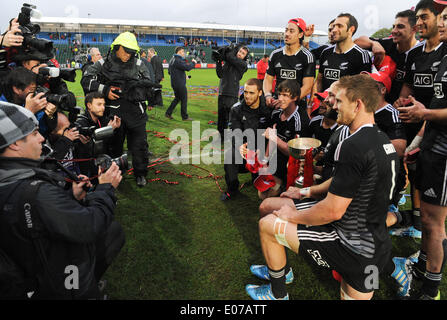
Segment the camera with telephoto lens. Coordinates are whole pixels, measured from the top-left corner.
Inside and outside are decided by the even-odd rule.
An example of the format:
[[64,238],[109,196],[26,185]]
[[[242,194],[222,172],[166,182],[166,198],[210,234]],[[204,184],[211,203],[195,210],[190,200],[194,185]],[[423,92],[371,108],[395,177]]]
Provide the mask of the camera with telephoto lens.
[[76,74],[76,70],[72,68],[66,68],[46,67],[43,67],[39,68],[39,75],[46,76],[52,78],[60,78],[67,81],[71,82],[75,82]]
[[100,167],[102,172],[107,172],[105,171],[109,170],[113,163],[114,162],[116,163],[121,171],[127,171],[129,168],[128,158],[127,154],[124,154],[118,158],[112,159],[109,155],[103,154],[96,158],[95,163],[96,166]]
[[55,94],[51,94],[49,89],[45,87],[41,86],[38,86],[34,94],[34,96],[35,96],[40,93],[44,93],[43,97],[47,99],[47,102],[51,103],[55,105],[59,108],[64,111],[78,113],[80,113],[82,109],[81,107],[76,106],[76,101],[71,101],[73,100],[71,95],[69,94],[60,94],[62,95]]
[[74,128],[76,128],[80,135],[82,135],[86,137],[91,137],[93,136],[96,129],[96,126],[84,127],[76,123],[72,123],[69,127],[69,129]]
[[15,35],[20,35],[24,38],[22,46],[25,48],[27,47],[31,47],[51,57],[53,50],[53,42],[45,39],[40,39],[35,36],[40,32],[40,26],[36,24],[31,24],[31,17],[35,18],[39,18],[43,15],[37,10],[36,11],[36,6],[24,3],[19,14],[18,20],[20,32]]

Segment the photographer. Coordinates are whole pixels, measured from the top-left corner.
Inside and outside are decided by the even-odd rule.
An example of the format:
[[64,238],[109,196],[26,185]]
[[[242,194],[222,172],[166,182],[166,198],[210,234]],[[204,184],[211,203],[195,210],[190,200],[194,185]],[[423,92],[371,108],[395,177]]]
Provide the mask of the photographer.
[[39,132],[46,138],[50,132],[56,128],[57,120],[56,106],[48,102],[43,93],[36,93],[37,84],[36,83],[36,74],[22,67],[18,67],[10,72],[6,80],[2,96],[0,96],[0,101],[8,102],[23,106],[34,114],[38,120],[39,124]]
[[221,135],[221,141],[224,142],[224,131],[228,126],[229,116],[231,108],[238,100],[239,94],[239,82],[248,68],[246,59],[247,59],[249,50],[244,46],[237,46],[234,48],[231,46],[221,49],[219,55],[212,54],[216,62],[216,71],[217,75],[220,79],[219,87],[218,106],[218,130]]
[[62,164],[64,168],[73,173],[77,175],[81,174],[78,164],[73,161],[75,153],[75,146],[74,142],[79,138],[79,132],[76,127],[72,127],[70,122],[66,115],[62,113],[58,113],[58,121],[56,129],[51,132],[47,141],[50,145],[53,151],[51,157],[57,160],[61,160],[65,161]]
[[[114,130],[120,128],[121,124],[121,119],[115,115],[112,120],[104,116],[105,110],[105,98],[100,92],[92,92],[86,95],[85,102],[86,112],[78,117],[74,123],[76,127],[83,128],[91,128],[95,130],[104,127],[111,126]],[[79,136],[79,140],[76,145],[76,157],[80,159],[89,159],[94,157],[94,142],[91,135],[87,136],[80,134]],[[90,177],[98,171],[97,166],[91,161],[87,162],[79,162],[81,173],[89,177]],[[107,151],[110,143],[107,139],[103,146],[103,151]]]
[[148,93],[157,85],[151,81],[149,71],[141,60],[136,57],[140,49],[134,34],[126,32],[119,35],[111,45],[111,50],[105,60],[101,60],[86,70],[81,81],[85,93],[100,92],[106,97],[106,103],[110,108],[110,115],[119,117],[122,121],[120,128],[116,130],[111,149],[111,157],[117,157],[122,155],[124,141],[126,136],[129,150],[132,154],[132,160],[137,184],[140,188],[147,184],[146,180],[148,160],[148,148],[146,126],[147,115],[146,110],[146,102],[149,98]]
[[79,110],[75,108],[77,103],[74,94],[68,90],[67,84],[63,80],[74,82],[76,77],[75,70],[55,68],[53,64],[50,61],[53,55],[47,55],[32,48],[27,49],[21,49],[14,57],[14,61],[19,65],[33,72],[37,75],[36,80],[40,92],[45,92],[48,100],[50,100],[60,109],[68,112],[70,121],[71,123],[75,120]]
[[[67,191],[60,186],[65,183],[59,175],[40,168],[43,137],[38,133],[38,123],[33,114],[24,108],[7,103],[0,103],[0,206],[2,213],[0,217],[0,248],[23,271],[25,279],[31,281],[10,283],[10,292],[4,292],[7,288],[1,287],[3,297],[18,299],[26,299],[33,292],[31,299],[99,299],[98,281],[124,245],[124,236],[121,226],[113,219],[116,203],[115,190],[120,183],[122,177],[117,165],[113,164],[108,170],[100,175],[99,180],[100,184],[93,193],[86,194],[82,187],[90,185],[85,181],[73,182],[71,190]],[[77,290],[67,286],[67,267],[77,270]]]

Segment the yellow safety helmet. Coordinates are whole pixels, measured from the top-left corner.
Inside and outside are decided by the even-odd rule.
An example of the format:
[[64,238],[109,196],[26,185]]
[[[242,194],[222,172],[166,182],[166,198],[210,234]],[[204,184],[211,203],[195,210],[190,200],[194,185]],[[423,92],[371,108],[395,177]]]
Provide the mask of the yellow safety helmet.
[[134,34],[130,32],[125,32],[121,34],[114,40],[114,41],[111,46],[111,50],[113,50],[116,45],[119,45],[129,49],[132,50],[136,51],[138,53],[140,52],[140,48],[138,44],[137,40]]

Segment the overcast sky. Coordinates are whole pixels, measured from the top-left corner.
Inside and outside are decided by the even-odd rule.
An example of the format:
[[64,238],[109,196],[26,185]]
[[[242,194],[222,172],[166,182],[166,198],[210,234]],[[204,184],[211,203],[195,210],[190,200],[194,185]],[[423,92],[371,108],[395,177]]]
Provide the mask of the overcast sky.
[[56,1],[52,0],[10,0],[2,2],[2,7],[0,11],[0,26],[3,33],[10,18],[17,16],[23,2],[31,3],[37,6],[44,16],[61,17],[74,17],[91,18],[147,20],[162,21],[194,22],[198,23],[211,22],[226,24],[278,27],[284,27],[290,18],[301,17],[309,24],[314,23],[317,29],[326,31],[328,22],[342,12],[348,12],[354,15],[359,21],[359,30],[356,35],[370,35],[382,27],[391,27],[396,13],[416,5],[419,0],[373,0],[369,1],[341,0],[321,0],[317,1],[289,0],[259,0],[255,1],[243,0],[186,0],[182,1],[176,0],[123,0],[119,1],[89,0]]

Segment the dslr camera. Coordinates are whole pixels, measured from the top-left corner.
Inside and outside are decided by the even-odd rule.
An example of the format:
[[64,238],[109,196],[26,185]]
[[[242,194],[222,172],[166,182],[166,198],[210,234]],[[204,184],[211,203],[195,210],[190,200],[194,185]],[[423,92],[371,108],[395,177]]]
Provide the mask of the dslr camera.
[[112,159],[109,155],[105,154],[106,146],[105,141],[112,137],[114,133],[113,127],[109,126],[104,127],[96,129],[96,126],[87,127],[83,127],[79,124],[75,122],[70,127],[76,127],[80,134],[81,134],[92,139],[92,145],[91,154],[96,158],[95,165],[101,168],[102,172],[104,172],[108,170],[114,161],[117,164],[121,171],[125,171],[128,170],[129,166],[127,154],[124,154],[116,159]]
[[39,75],[52,78],[60,78],[67,81],[71,82],[75,82],[76,74],[76,70],[72,68],[66,68],[46,67],[42,67],[40,68],[39,69]]
[[53,50],[53,42],[45,39],[40,39],[35,36],[40,32],[40,26],[36,24],[31,24],[31,17],[36,18],[40,18],[41,14],[37,9],[36,11],[36,6],[24,3],[19,14],[18,18],[19,28],[21,32],[18,34],[23,36],[23,48],[31,47],[51,57]]
[[127,154],[123,154],[123,155],[119,157],[114,159],[109,156],[110,155],[102,154],[97,157],[95,161],[95,165],[99,167],[100,167],[102,172],[106,172],[110,168],[114,161],[116,163],[121,171],[127,171],[129,168],[128,158]]
[[44,93],[44,97],[46,98],[48,102],[53,104],[55,105],[62,110],[69,112],[80,113],[82,110],[82,108],[76,106],[76,101],[71,101],[73,100],[71,95],[69,94],[60,94],[62,95],[55,94],[51,94],[50,90],[47,88],[42,86],[38,86],[34,94],[34,96],[40,93]]
[[161,91],[162,85],[153,82],[149,80],[139,80],[137,81],[131,81],[127,82],[124,86],[123,93],[118,94],[132,102],[143,102],[149,100],[154,97],[157,91]]

